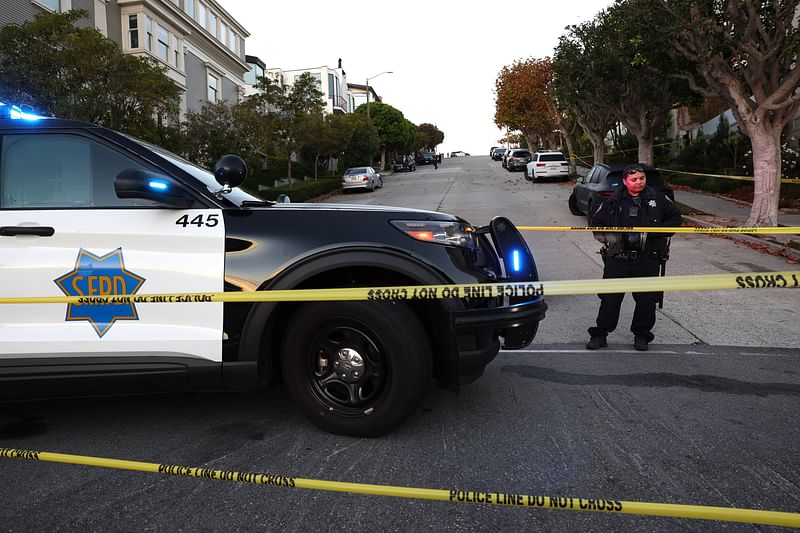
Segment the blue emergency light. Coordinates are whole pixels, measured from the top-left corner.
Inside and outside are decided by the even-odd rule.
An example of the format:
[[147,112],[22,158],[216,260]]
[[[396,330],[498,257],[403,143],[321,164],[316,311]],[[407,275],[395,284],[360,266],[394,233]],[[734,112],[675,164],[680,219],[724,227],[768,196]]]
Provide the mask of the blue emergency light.
[[23,110],[20,106],[7,104],[3,102],[0,102],[0,118],[8,118],[12,119],[33,121],[45,118],[39,115]]
[[160,180],[150,180],[147,185],[152,189],[159,191],[165,191],[169,188],[169,184],[167,182]]
[[512,270],[515,272],[520,272],[522,267],[522,259],[520,251],[514,248],[511,255],[512,259]]

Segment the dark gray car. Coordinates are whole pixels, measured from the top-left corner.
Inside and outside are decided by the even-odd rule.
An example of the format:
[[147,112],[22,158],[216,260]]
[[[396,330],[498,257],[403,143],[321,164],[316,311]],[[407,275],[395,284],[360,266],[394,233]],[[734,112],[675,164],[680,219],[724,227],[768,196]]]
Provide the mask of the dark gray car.
[[[598,164],[593,166],[585,176],[579,176],[576,180],[576,184],[572,193],[569,198],[568,203],[571,213],[577,216],[587,215],[593,211],[600,203],[622,187],[622,170],[629,164]],[[646,171],[647,185],[666,194],[670,199],[674,200],[674,194],[671,187],[665,183],[661,174],[651,166],[639,164]]]

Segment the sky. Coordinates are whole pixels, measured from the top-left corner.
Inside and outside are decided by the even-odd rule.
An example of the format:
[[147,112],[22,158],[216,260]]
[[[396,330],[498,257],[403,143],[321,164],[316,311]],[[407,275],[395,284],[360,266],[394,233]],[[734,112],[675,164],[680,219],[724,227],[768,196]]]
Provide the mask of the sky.
[[251,33],[245,42],[245,52],[262,58],[268,68],[288,70],[326,66],[335,67],[340,57],[348,83],[365,84],[366,80],[384,71],[393,71],[370,80],[370,84],[386,103],[402,111],[405,117],[415,124],[433,123],[446,135],[439,152],[465,151],[473,155],[486,154],[504,134],[494,123],[495,99],[495,81],[501,69],[519,59],[552,57],[556,45],[566,26],[589,20],[610,4],[612,0],[562,0],[556,3],[503,4],[433,0],[323,2],[319,0],[301,0],[294,2],[268,2],[256,0],[218,0],[221,6]]

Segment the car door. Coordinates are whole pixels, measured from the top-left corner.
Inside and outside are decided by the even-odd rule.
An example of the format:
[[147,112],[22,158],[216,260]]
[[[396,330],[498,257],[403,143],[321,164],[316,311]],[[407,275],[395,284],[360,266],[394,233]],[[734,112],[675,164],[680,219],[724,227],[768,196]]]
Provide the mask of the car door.
[[[174,209],[143,200],[120,199],[115,195],[113,181],[118,173],[129,168],[159,171],[119,146],[82,131],[5,131],[0,142],[0,297],[75,296],[223,291],[224,268],[224,224],[221,210],[198,197],[196,208]],[[61,361],[79,357],[103,356],[107,364],[116,356],[149,363],[165,357],[191,361],[221,361],[223,303],[168,303],[90,304],[62,303],[58,304],[0,304],[0,365],[11,360],[38,358]],[[174,179],[165,176],[163,184],[178,186]]]
[[593,166],[584,177],[579,177],[576,181],[575,193],[577,202],[580,210],[586,213],[588,209],[588,203],[591,192],[590,186],[592,177],[597,171],[597,167]]

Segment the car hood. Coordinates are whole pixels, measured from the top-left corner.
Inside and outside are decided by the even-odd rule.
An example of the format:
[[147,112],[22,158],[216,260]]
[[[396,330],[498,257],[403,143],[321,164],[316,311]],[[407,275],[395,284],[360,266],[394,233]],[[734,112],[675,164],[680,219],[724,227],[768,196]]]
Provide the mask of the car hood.
[[248,206],[248,208],[261,209],[297,210],[320,211],[346,211],[375,212],[393,213],[402,214],[411,214],[417,217],[423,216],[430,219],[441,220],[461,220],[460,218],[450,214],[425,210],[378,205],[358,204],[310,203],[278,203],[262,207],[258,206]]

